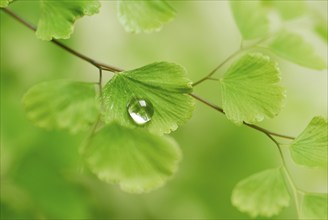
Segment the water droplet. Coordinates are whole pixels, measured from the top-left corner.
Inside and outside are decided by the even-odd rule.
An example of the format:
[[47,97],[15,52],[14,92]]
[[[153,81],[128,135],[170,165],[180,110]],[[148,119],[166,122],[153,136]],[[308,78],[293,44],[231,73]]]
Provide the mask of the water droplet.
[[143,98],[133,98],[128,104],[127,106],[128,112],[133,121],[138,125],[143,125],[149,122],[153,116],[154,110],[152,103],[147,99]]

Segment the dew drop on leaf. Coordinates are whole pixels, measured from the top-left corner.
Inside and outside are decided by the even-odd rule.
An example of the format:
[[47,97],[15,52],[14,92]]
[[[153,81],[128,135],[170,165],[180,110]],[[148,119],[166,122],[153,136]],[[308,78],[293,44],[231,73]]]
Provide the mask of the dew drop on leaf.
[[151,121],[151,119],[154,113],[154,109],[152,103],[148,100],[144,98],[132,98],[130,102],[128,103],[127,108],[129,115],[135,124],[139,125],[143,125]]

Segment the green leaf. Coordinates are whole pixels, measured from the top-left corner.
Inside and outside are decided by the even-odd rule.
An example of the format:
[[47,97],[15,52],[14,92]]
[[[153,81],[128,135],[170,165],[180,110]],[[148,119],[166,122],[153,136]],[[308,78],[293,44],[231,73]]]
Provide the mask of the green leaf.
[[322,20],[318,22],[317,23],[315,26],[315,31],[327,44],[328,42],[328,22],[324,20]]
[[258,216],[269,217],[279,214],[282,208],[289,206],[290,201],[290,197],[283,178],[284,178],[280,170],[281,169],[270,169],[252,175],[249,177],[239,182],[234,189],[232,193],[232,202],[234,206],[238,208],[241,212],[245,212],[254,218]]
[[305,194],[303,200],[301,210],[302,219],[327,219],[328,217],[327,213],[328,207],[328,195],[326,194]]
[[7,7],[10,3],[11,2],[14,0],[0,0],[0,8],[2,8]]
[[127,32],[131,32],[135,33],[159,31],[164,24],[172,20],[175,16],[175,12],[173,8],[165,1],[161,0],[134,1],[128,0],[118,1],[118,14],[119,20]]
[[269,46],[270,49],[279,56],[285,59],[300,65],[306,67],[319,70],[325,69],[327,68],[327,64],[320,56],[316,54],[314,49],[312,45],[305,41],[302,37],[297,34],[286,31],[282,31],[275,37]]
[[268,34],[269,30],[269,21],[267,17],[267,13],[266,12],[261,4],[261,2],[256,0],[250,1],[230,1],[230,4],[235,21],[243,38],[246,39],[253,39],[263,37]]
[[33,121],[39,127],[51,129],[66,129],[73,133],[74,133],[88,129],[96,120],[99,113],[99,109],[96,97],[95,85],[89,83],[77,82],[62,80],[56,80],[54,81],[44,82],[34,86],[26,92],[23,98],[23,102],[25,110],[29,119]]
[[276,8],[274,9],[277,9],[283,19],[288,20],[293,19],[300,16],[304,15],[305,11],[306,13],[307,7],[306,2],[302,0],[283,0],[285,1],[277,0],[273,0],[275,1],[271,1],[272,6]]
[[153,114],[150,121],[143,126],[153,132],[161,134],[176,130],[178,126],[184,123],[191,117],[194,105],[194,101],[187,93],[192,92],[191,81],[186,76],[186,72],[184,68],[176,64],[164,62],[158,62],[136,69],[119,73],[114,76],[105,86],[103,90],[103,105],[105,121],[107,122],[116,121],[125,126],[132,127],[141,126],[136,124],[129,114],[127,106],[134,100],[147,100],[153,105]]
[[91,15],[95,14],[99,12],[100,4],[97,0],[89,0],[85,1],[81,0],[62,0],[58,1],[46,0],[40,0],[41,8],[41,13],[36,33],[37,37],[43,40],[51,40],[52,38],[61,39],[68,39],[73,32],[74,24],[77,19],[86,15]]
[[141,129],[133,129],[122,126],[115,122],[105,126],[91,138],[89,145],[84,153],[86,161],[90,169],[94,173],[102,180],[111,183],[118,183],[123,191],[134,193],[141,193],[150,191],[163,185],[174,173],[177,169],[178,163],[181,158],[181,153],[177,144],[173,139],[166,137],[158,136]]
[[327,120],[321,117],[314,117],[309,124],[305,129],[292,143],[290,147],[292,157],[295,162],[302,165],[313,167],[327,167],[327,160],[328,150],[327,152],[328,144],[328,137]]
[[276,63],[268,57],[258,53],[250,53],[252,54],[247,54],[242,57],[231,66],[220,81],[221,83],[223,106],[227,118],[237,124],[240,124],[244,122],[251,123],[255,123],[263,120],[265,116],[272,117],[276,116],[282,108],[282,103],[285,96],[284,93],[284,89],[278,84],[280,81],[280,73]]

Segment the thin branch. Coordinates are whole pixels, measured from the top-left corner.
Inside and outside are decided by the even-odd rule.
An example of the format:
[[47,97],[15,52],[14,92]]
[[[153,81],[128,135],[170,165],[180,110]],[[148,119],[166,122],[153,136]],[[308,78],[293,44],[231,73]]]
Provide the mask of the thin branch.
[[240,50],[236,51],[228,57],[215,68],[207,75],[194,83],[193,82],[193,87],[194,87],[208,79],[218,70],[221,68],[228,62],[233,58],[243,51],[244,50]]
[[[265,134],[274,142],[279,145],[279,143],[271,136],[275,136],[292,140],[296,138],[294,137],[285,135],[273,132],[256,125],[248,124],[250,123],[243,122],[243,124],[249,127],[259,131]],[[206,105],[218,111],[223,114],[225,114],[224,110],[220,107],[194,94],[190,93],[189,94],[189,95]]]
[[[85,55],[70,48],[59,41],[55,39],[53,39],[50,41],[68,52],[81,59],[91,64],[99,69],[100,69],[112,72],[122,72],[123,70],[119,68],[96,61],[89,57]],[[6,8],[3,9],[3,11],[9,15],[22,24],[27,27],[31,30],[35,32],[36,31],[36,27],[28,22],[24,19],[12,11]]]
[[224,114],[225,114],[223,109],[220,107],[211,103],[208,101],[194,94],[190,93],[188,94],[197,100],[214,109]]
[[193,87],[194,87],[209,79],[211,79],[211,76],[215,74],[216,72],[217,71],[222,68],[225,64],[238,55],[243,52],[251,49],[256,47],[261,43],[265,42],[266,41],[272,37],[270,34],[269,36],[267,36],[262,39],[261,39],[253,44],[246,47],[243,47],[243,41],[241,41],[240,48],[229,56],[215,68],[207,75],[194,83],[193,82]]
[[273,132],[258,126],[257,125],[249,124],[245,122],[242,123],[249,127],[253,128],[257,130],[262,131],[266,133],[269,133],[270,135],[283,138],[293,140],[296,138],[291,136],[290,136],[277,133]]
[[282,162],[283,166],[286,167],[286,164],[284,156],[282,150],[278,141],[268,133],[261,129],[262,130],[258,130],[264,134],[270,139],[274,142],[279,152]]
[[220,79],[212,77],[209,77],[208,80],[216,81],[220,81]]
[[98,83],[99,89],[99,94],[101,98],[102,96],[102,70],[103,69],[99,68],[99,79]]
[[16,14],[12,11],[6,8],[1,8],[4,12],[11,16],[24,25],[30,29],[35,32],[36,31],[36,27],[35,27],[31,24]]

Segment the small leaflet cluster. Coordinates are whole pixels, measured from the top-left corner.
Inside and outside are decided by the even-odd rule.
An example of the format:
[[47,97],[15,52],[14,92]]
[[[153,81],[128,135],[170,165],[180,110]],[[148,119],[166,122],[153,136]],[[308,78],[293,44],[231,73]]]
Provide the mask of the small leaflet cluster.
[[[256,54],[247,54],[234,63],[228,70],[221,80],[223,107],[228,119],[238,124],[245,122],[252,123],[263,120],[264,116],[274,117],[281,108],[284,90],[278,85],[279,69],[274,62],[263,64],[270,58]],[[271,53],[301,66],[318,70],[328,69],[326,61],[316,54],[314,47],[295,32],[283,29],[273,32],[271,26],[267,11],[271,10],[280,14],[282,21],[296,19],[305,14],[308,9],[304,1],[231,1],[230,4],[235,21],[244,40],[261,39],[257,45]],[[271,217],[280,213],[283,208],[290,205],[290,197],[287,184],[294,184],[287,181],[289,174],[285,166],[279,168],[266,170],[252,175],[237,184],[232,193],[232,204],[242,212],[248,213],[253,218],[260,216]],[[295,163],[307,167],[327,170],[328,141],[327,120],[319,116],[315,116],[305,129],[289,146],[290,153]],[[294,200],[301,200],[297,203],[298,217],[302,219],[327,219],[327,194],[321,193],[300,192],[300,190],[295,190]],[[318,36],[323,36],[321,31]]]
[[[69,39],[73,31],[76,20],[84,16],[90,16],[99,13],[101,5],[100,0],[62,0],[58,1],[46,0],[38,0],[40,3],[40,15],[37,28],[36,35],[39,39],[45,40],[60,39]],[[162,30],[163,25],[171,21],[175,16],[176,12],[166,1],[162,0],[136,1],[126,1],[122,0],[117,2],[118,18],[123,27],[127,32],[136,33],[148,33]],[[0,8],[6,7],[14,0],[0,0]]]
[[[177,129],[179,125],[183,124],[191,117],[195,101],[187,93],[192,91],[191,82],[186,76],[186,72],[184,68],[176,64],[164,62],[158,62],[133,70],[118,73],[103,87],[102,96],[96,93],[96,84],[81,82],[73,82],[65,80],[59,80],[41,83],[28,90],[22,100],[28,117],[38,126],[49,129],[64,129],[74,133],[90,129],[92,125],[98,124],[97,119],[105,123],[90,138],[82,151],[82,155],[91,171],[103,181],[119,184],[122,190],[133,193],[147,192],[162,186],[176,171],[182,154],[178,145],[173,138],[162,136]],[[141,117],[136,119],[133,114]]]

